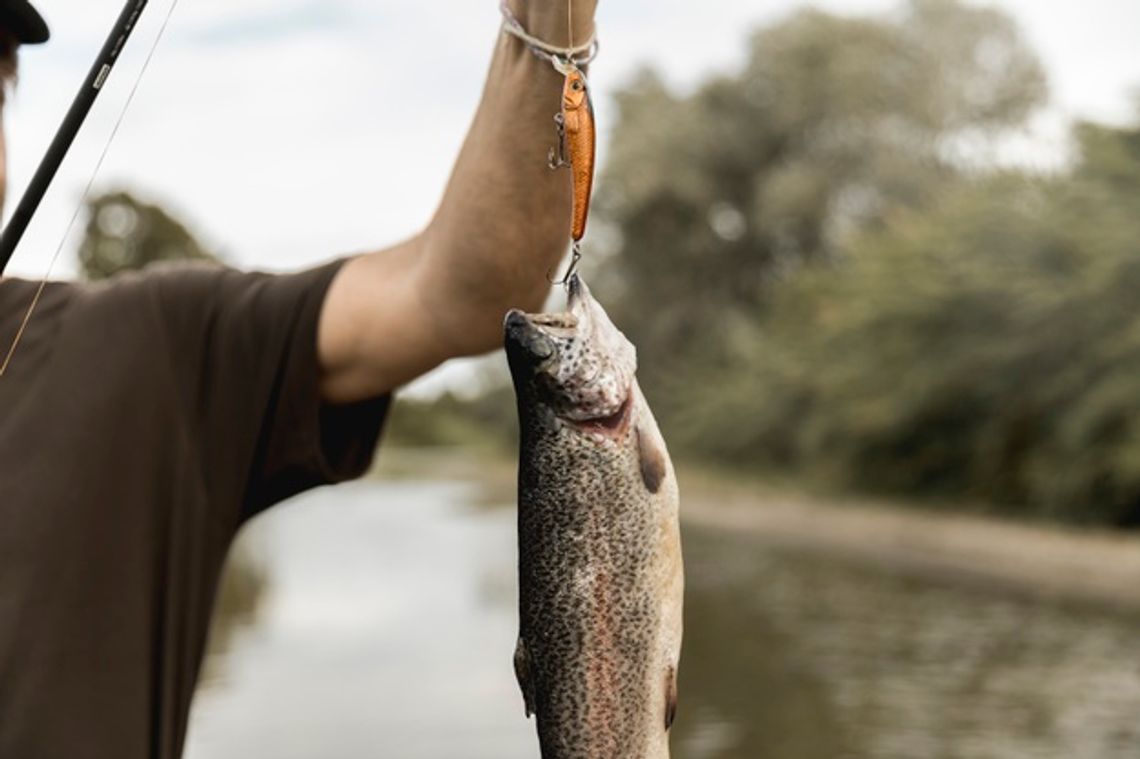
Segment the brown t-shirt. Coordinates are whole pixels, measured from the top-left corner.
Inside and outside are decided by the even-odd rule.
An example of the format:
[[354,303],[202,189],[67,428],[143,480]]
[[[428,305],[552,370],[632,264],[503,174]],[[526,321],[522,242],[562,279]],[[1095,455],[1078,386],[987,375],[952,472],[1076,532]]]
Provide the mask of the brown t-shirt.
[[[216,268],[165,268],[96,285],[49,285],[6,376],[0,379],[0,758],[173,758],[180,754],[219,573],[232,538],[244,521],[274,503],[314,486],[359,476],[369,466],[388,398],[332,409],[319,401],[316,335],[321,305],[338,263],[294,275],[251,274]],[[6,349],[35,287],[31,282],[0,280],[0,341]]]

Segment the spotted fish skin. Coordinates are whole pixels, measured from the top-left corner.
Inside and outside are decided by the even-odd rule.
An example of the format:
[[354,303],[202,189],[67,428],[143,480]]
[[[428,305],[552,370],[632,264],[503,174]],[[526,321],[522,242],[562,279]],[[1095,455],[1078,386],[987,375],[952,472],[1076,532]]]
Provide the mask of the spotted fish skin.
[[676,705],[676,676],[681,645],[683,576],[678,517],[678,492],[673,468],[658,427],[635,379],[636,357],[632,344],[617,330],[580,280],[573,278],[567,313],[527,315],[513,310],[506,318],[506,345],[517,397],[520,426],[519,513],[520,632],[514,663],[528,715],[535,713],[542,759],[668,759],[668,734]]

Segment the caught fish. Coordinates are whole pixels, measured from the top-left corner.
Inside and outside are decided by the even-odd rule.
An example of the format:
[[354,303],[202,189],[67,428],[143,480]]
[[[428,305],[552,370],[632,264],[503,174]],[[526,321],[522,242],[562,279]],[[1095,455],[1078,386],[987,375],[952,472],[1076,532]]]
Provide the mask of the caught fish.
[[557,156],[551,156],[551,166],[555,168],[569,166],[571,170],[573,199],[571,237],[576,243],[584,236],[589,210],[594,174],[596,143],[596,133],[593,107],[587,82],[582,72],[576,68],[570,68],[566,74],[563,90],[561,111],[557,118],[560,139]]
[[619,332],[576,274],[570,278],[567,312],[535,315],[512,310],[505,319],[505,345],[516,392],[520,424],[519,513],[520,633],[514,661],[528,716],[535,714],[542,759],[668,759],[668,735],[678,702],[676,680],[681,645],[683,576],[678,516],[678,491],[672,465],[657,425],[637,383],[635,347]]

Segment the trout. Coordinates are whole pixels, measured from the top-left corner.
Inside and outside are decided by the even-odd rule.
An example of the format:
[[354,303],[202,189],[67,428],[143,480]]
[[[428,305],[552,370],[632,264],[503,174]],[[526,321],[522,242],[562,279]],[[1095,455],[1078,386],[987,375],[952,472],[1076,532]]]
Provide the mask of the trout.
[[678,702],[676,680],[681,645],[683,576],[678,516],[678,488],[666,446],[635,378],[636,349],[613,324],[577,275],[570,278],[567,312],[529,315],[515,309],[505,317],[505,345],[516,393],[520,426],[519,517],[520,633],[513,661],[528,717],[535,714],[542,759],[668,759],[668,735]]

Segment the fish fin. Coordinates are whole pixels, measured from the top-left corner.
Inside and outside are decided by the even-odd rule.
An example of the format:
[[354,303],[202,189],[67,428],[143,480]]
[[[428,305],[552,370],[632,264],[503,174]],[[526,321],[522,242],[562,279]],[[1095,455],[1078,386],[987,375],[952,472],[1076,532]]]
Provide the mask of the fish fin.
[[667,732],[670,729],[676,716],[678,696],[677,689],[677,671],[675,666],[669,666],[666,671],[665,682],[665,728]]
[[529,660],[524,642],[521,635],[518,640],[514,654],[514,667],[516,675],[524,700],[525,716],[529,718],[535,711],[533,687],[530,674]]
[[666,458],[664,453],[658,445],[639,427],[637,431],[640,467],[643,482],[650,493],[658,493],[666,475]]

